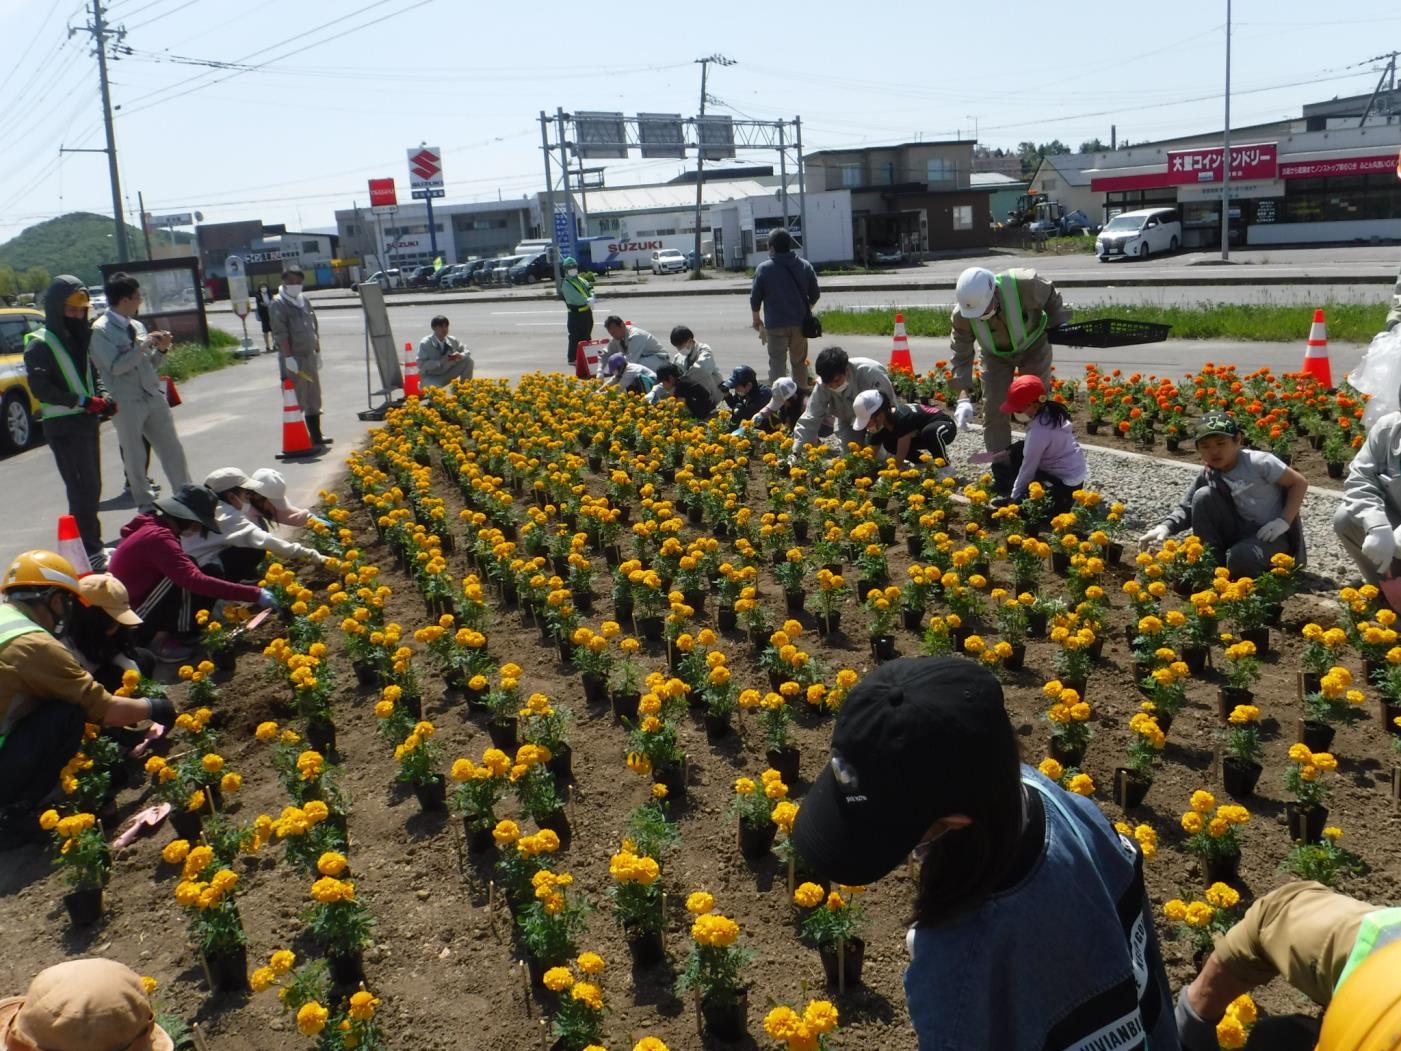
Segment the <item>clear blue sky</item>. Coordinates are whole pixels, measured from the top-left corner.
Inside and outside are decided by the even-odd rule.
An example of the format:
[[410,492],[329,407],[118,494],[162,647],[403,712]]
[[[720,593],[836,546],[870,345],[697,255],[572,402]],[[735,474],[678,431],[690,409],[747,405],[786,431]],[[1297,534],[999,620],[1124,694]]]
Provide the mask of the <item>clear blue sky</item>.
[[[544,188],[537,118],[540,109],[696,112],[700,56],[720,51],[738,65],[711,70],[712,111],[764,119],[802,115],[807,149],[972,135],[992,147],[1058,138],[1073,147],[1091,137],[1143,140],[1221,127],[1225,0],[1179,0],[1175,3],[1045,2],[828,4],[631,2],[502,4],[472,0],[334,0],[326,5],[250,0],[237,5],[211,0],[111,0],[111,17],[133,52],[111,65],[122,185],[134,221],[138,189],[152,212],[200,209],[209,221],[256,218],[300,228],[331,225],[334,209],[366,200],[365,178],[393,175],[406,193],[405,149],[422,141],[442,146],[449,202],[518,196]],[[81,0],[0,0],[0,39],[19,61],[0,70],[0,242],[39,220],[77,209],[111,214],[106,162],[101,154],[58,155],[58,147],[103,145],[95,60],[84,34],[68,39],[66,27],[86,20]],[[1401,10],[1394,0],[1354,0],[1330,7],[1303,0],[1235,0],[1232,125],[1296,115],[1302,102],[1370,91],[1377,77],[1370,58],[1401,44]],[[667,179],[681,170],[675,160],[612,164],[609,184]],[[188,58],[263,67],[251,71],[190,65]]]

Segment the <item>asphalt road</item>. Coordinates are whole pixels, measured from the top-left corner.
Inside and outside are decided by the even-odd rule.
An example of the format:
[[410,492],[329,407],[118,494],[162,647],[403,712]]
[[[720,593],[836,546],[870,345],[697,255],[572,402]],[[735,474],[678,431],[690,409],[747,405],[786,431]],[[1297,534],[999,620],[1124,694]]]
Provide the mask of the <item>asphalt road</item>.
[[[357,309],[322,309],[324,431],[338,440],[329,456],[280,464],[282,406],[275,359],[265,355],[180,385],[184,404],[176,410],[177,425],[196,481],[218,466],[236,465],[248,471],[271,464],[286,473],[293,502],[313,502],[319,489],[335,482],[345,455],[366,430],[354,414],[367,406],[363,325]],[[390,308],[391,325],[398,345],[426,334],[430,316],[443,311],[476,357],[476,376],[513,378],[532,371],[564,367],[564,316],[562,306],[534,298],[503,301],[405,303]],[[687,295],[679,279],[674,279],[677,294],[610,301],[605,288],[597,309],[596,336],[603,336],[601,318],[615,311],[664,340],[674,324],[685,323],[713,347],[722,370],[747,361],[764,375],[767,357],[749,323],[748,305],[742,295]],[[1057,365],[1062,376],[1080,375],[1084,364],[1178,376],[1209,361],[1285,370],[1299,368],[1306,332],[1293,344],[1180,341],[1108,351],[1057,348]],[[67,505],[49,450],[43,445],[0,460],[0,492],[10,495],[0,507],[0,525],[7,541],[0,559],[31,547],[53,545],[56,520]],[[1074,303],[1200,300],[1323,302],[1318,286],[1289,291],[1238,285],[1209,289],[1077,289],[1067,297]],[[104,536],[113,542],[134,511],[121,497],[122,478],[116,435],[110,426],[103,428]],[[855,291],[824,294],[823,305],[874,305],[948,302],[937,293],[867,292]],[[818,345],[841,344],[852,354],[888,360],[889,337],[844,337],[824,339]],[[947,341],[913,338],[910,345],[916,368],[922,371],[948,355]],[[1338,379],[1359,360],[1363,347],[1335,345],[1330,350]],[[1339,285],[1333,298],[1381,295],[1377,286]],[[213,315],[210,321],[238,334],[236,319],[226,313]],[[152,463],[152,477],[166,482],[158,463]]]

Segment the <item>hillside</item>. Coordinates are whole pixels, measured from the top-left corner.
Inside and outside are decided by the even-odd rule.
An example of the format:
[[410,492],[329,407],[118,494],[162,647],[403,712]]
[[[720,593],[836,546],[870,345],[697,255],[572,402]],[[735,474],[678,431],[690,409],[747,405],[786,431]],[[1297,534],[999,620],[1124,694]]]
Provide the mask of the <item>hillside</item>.
[[[29,227],[16,237],[0,246],[0,266],[8,266],[19,272],[40,266],[52,274],[69,273],[78,277],[86,284],[97,284],[101,279],[99,265],[116,259],[112,218],[78,211]],[[139,228],[128,226],[129,245],[133,259],[145,259],[143,238]],[[184,242],[191,240],[190,234],[177,233],[177,240]],[[152,234],[165,240],[169,235],[163,230]]]

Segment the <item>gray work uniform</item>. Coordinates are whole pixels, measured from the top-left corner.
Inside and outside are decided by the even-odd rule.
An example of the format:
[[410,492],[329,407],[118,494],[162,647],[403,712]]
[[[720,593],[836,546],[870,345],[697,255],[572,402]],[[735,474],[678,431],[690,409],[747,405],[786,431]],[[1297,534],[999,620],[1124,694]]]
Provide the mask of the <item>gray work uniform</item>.
[[[418,348],[417,365],[424,385],[446,387],[456,380],[469,380],[473,377],[474,363],[469,350],[455,337],[448,335],[445,342],[441,342],[431,333],[421,340]],[[447,360],[448,354],[461,354],[459,359],[451,361]]]
[[1401,523],[1401,412],[1386,414],[1375,422],[1351,464],[1344,487],[1344,496],[1334,514],[1333,527],[1343,547],[1354,560],[1368,582],[1376,583],[1380,577],[1376,565],[1362,554],[1362,545],[1368,533],[1375,529],[1395,530]]
[[[272,333],[278,352],[282,379],[292,378],[299,407],[307,416],[319,416],[321,412],[320,358],[319,329],[315,313],[304,294],[300,305],[280,293],[274,297],[270,310]],[[288,370],[287,360],[290,356],[298,365],[295,375]]]
[[865,434],[858,435],[854,428],[854,401],[857,395],[867,390],[879,390],[892,406],[899,403],[885,367],[875,360],[856,357],[848,360],[847,384],[837,393],[821,381],[813,389],[804,412],[795,425],[792,452],[797,455],[805,446],[819,444],[818,432],[825,416],[835,417],[835,433],[842,451],[846,451],[849,443],[865,444]]

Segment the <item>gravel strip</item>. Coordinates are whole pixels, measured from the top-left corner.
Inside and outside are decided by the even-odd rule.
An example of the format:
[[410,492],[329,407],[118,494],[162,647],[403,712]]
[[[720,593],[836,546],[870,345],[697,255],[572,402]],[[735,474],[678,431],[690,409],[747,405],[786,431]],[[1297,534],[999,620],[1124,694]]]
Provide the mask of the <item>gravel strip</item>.
[[[1126,519],[1136,528],[1153,526],[1179,502],[1198,468],[1186,464],[1139,456],[1129,457],[1114,451],[1085,445],[1093,487],[1110,499],[1127,505]],[[1305,587],[1330,590],[1361,580],[1355,564],[1341,547],[1332,528],[1332,518],[1340,498],[1335,492],[1310,489],[1301,511],[1308,559]],[[966,457],[982,449],[981,428],[975,425],[955,442],[950,454],[959,478],[969,478],[986,469],[969,465]]]

